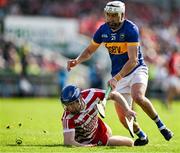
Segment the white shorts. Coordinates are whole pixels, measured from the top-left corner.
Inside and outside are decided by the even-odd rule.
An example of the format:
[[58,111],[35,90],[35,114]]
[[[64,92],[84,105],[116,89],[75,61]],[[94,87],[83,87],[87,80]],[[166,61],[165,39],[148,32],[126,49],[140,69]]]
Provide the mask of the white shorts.
[[133,72],[129,75],[123,78],[119,81],[118,82],[115,90],[119,92],[120,93],[129,93],[129,94],[131,93],[131,89],[132,85],[137,83],[141,83],[147,86],[148,80],[148,68],[145,66],[141,66],[139,67]]

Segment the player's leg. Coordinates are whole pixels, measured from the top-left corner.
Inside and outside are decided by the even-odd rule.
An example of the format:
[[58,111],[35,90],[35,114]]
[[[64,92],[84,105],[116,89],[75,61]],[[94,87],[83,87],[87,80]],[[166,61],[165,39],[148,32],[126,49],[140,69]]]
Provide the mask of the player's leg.
[[124,136],[111,136],[110,138],[109,136],[108,144],[106,145],[113,146],[127,146],[131,147],[135,144],[134,143],[132,139]]
[[[118,117],[120,121],[123,125],[124,127],[128,129],[125,119],[125,116],[124,111],[122,107],[119,103],[114,103],[116,111],[118,115]],[[130,95],[131,94],[122,94],[124,98],[125,98],[127,102],[130,107],[131,109],[132,107],[132,99]],[[136,131],[138,128],[137,124],[136,123],[133,125],[133,129]]]
[[144,84],[140,83],[135,83],[137,84],[133,84],[131,91],[132,99],[133,97],[134,102],[140,106],[141,106],[141,107],[146,113],[149,117],[153,119],[154,118],[157,116],[157,113],[149,99],[148,100],[145,96],[146,86]]
[[[135,142],[134,145],[137,146],[144,145],[148,144],[148,138],[147,136],[140,127],[136,121],[134,121],[133,126],[134,133],[138,136],[138,138]],[[116,111],[118,115],[118,117],[120,121],[123,125],[124,127],[128,129],[125,119],[124,114],[124,112],[120,104],[116,103],[114,103]],[[124,94],[123,95],[124,97]]]
[[144,111],[153,121],[154,119],[154,121],[158,127],[161,133],[164,137],[166,140],[170,140],[172,138],[173,134],[170,130],[166,128],[166,127],[159,117],[156,111],[151,102],[148,98],[145,97],[145,94],[147,86],[147,73],[142,71],[140,71],[136,73],[133,78],[132,83],[131,91],[131,95],[133,99]]
[[112,135],[112,131],[110,127],[104,122],[104,124],[107,130],[106,134],[109,136],[107,137],[111,137]]
[[107,129],[108,141],[107,145],[112,146],[130,146],[130,147],[134,145],[134,143],[132,139],[127,137],[121,136],[112,136],[112,131],[110,127],[105,123],[104,123]]
[[[124,97],[131,108],[132,108],[132,99],[130,93],[131,92],[130,88],[130,84],[131,80],[133,77],[132,73],[131,75],[128,76],[119,81],[116,88],[116,91],[120,92]],[[137,141],[136,142],[135,140],[135,145],[146,145],[148,142],[148,138],[146,134],[142,130],[136,121],[135,123],[134,121],[133,126],[134,132],[138,137]],[[122,108],[121,107],[121,106],[115,103],[116,113],[117,111],[118,117],[120,121],[124,126],[126,129],[127,127],[127,123],[126,125],[125,119]],[[138,140],[138,143],[136,143],[137,142]]]
[[172,103],[174,98],[176,94],[177,93],[175,88],[173,87],[169,87],[166,94],[167,94],[166,104],[168,109],[171,110],[172,108]]
[[174,100],[175,96],[180,95],[180,78],[179,78],[175,76],[170,76],[169,79],[169,86],[166,92],[167,98],[166,100],[167,108],[171,110],[172,108],[173,98]]
[[99,118],[98,119],[98,126],[96,131],[96,135],[95,136],[91,142],[91,144],[95,144],[99,146],[104,146],[108,144],[109,137],[111,137],[112,133],[111,128],[104,122]]
[[119,136],[112,136],[112,132],[110,127],[99,118],[98,121],[98,127],[95,138],[93,139],[91,143],[93,144],[102,145],[124,146],[133,146],[134,143],[132,139],[127,137]]

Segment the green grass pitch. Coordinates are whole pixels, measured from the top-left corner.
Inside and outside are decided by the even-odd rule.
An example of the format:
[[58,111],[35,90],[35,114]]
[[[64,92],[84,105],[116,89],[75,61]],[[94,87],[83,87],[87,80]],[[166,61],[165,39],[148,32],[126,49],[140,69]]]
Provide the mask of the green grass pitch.
[[[43,152],[41,153],[67,152],[80,153],[84,152],[91,153],[117,153],[121,152],[126,153],[180,153],[180,120],[179,122],[180,114],[180,101],[173,102],[173,110],[168,112],[158,100],[153,100],[153,103],[161,118],[166,124],[174,133],[174,136],[172,140],[168,142],[162,137],[153,121],[149,118],[147,116],[140,108],[136,106],[137,116],[138,121],[142,128],[148,135],[150,141],[148,145],[141,147],[135,147],[131,148],[127,147],[91,147],[85,148],[81,147],[64,147],[63,144],[62,134],[61,117],[63,110],[58,98],[25,98],[21,99],[15,98],[16,99],[10,98],[5,99],[0,97],[0,152],[9,152],[13,153],[18,152],[36,153]],[[114,135],[122,135],[130,137],[128,131],[120,124],[114,109],[113,105],[110,101],[107,105],[106,117],[104,120],[112,129]],[[22,141],[21,145],[16,144],[16,139],[21,137]]]

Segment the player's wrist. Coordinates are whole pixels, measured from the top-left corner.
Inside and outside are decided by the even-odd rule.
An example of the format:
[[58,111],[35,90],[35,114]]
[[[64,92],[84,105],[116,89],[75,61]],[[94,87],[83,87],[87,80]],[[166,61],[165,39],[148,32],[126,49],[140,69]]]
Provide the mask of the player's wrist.
[[78,63],[79,65],[80,61],[77,57],[75,60],[77,65]]
[[114,76],[114,80],[118,81],[117,82],[122,79],[122,76],[118,73]]

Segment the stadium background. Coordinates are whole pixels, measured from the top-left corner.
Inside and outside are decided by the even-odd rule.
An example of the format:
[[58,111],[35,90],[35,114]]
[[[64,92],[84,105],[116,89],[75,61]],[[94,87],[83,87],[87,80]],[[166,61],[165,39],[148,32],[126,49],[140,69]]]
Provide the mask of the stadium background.
[[[107,152],[114,152],[138,153],[142,152],[155,153],[179,153],[180,131],[179,133],[180,125],[178,121],[180,104],[178,99],[173,105],[173,110],[169,111],[160,104],[161,99],[152,99],[153,104],[158,111],[161,117],[169,127],[175,134],[174,138],[170,142],[166,142],[158,132],[155,126],[149,118],[145,115],[143,111],[136,107],[138,121],[142,127],[147,133],[150,141],[147,146],[138,148],[109,147],[79,148],[63,147],[62,126],[60,120],[63,110],[59,102],[59,90],[66,84],[71,83],[75,83],[79,85],[83,88],[91,87],[106,88],[106,83],[109,78],[110,62],[107,53],[102,46],[91,60],[67,73],[66,69],[66,61],[70,58],[76,57],[86,46],[92,37],[93,33],[103,20],[103,8],[108,0],[13,0],[0,0],[0,152],[85,152],[94,152],[98,153]],[[165,96],[164,87],[168,78],[166,66],[166,62],[174,49],[179,49],[180,39],[180,0],[123,0],[126,4],[126,16],[137,24],[140,28],[142,39],[142,44],[144,56],[149,68],[150,78],[149,76],[148,97],[153,98],[162,98]],[[129,136],[128,132],[119,122],[112,104],[108,102],[107,111],[107,116],[104,121],[110,125],[114,134]],[[20,136],[24,142],[20,145],[16,145],[16,140]]]

